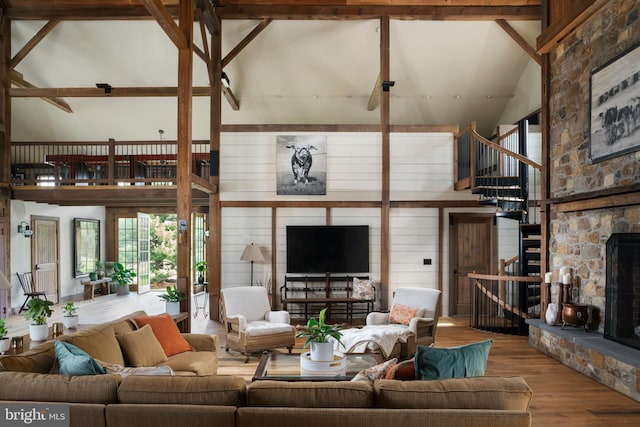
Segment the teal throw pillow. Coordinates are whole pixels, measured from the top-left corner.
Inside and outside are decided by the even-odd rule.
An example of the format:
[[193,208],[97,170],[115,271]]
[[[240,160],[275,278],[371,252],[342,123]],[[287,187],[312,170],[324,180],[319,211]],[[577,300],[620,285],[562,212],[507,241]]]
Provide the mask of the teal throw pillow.
[[86,352],[74,345],[66,342],[59,341],[55,341],[54,346],[56,358],[59,365],[59,374],[64,375],[78,376],[87,375],[105,374],[106,370],[92,357]]
[[416,377],[420,380],[434,380],[480,376],[484,376],[486,368],[488,356],[492,340],[487,340],[462,346],[447,348],[440,348],[421,346],[417,346],[414,362],[415,363]]

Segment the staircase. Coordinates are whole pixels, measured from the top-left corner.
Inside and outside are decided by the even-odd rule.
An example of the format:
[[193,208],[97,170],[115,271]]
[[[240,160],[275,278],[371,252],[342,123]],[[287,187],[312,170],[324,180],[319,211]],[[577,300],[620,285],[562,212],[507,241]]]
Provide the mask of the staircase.
[[530,192],[537,194],[536,179],[541,170],[541,166],[527,157],[526,152],[527,122],[523,121],[518,127],[498,137],[496,142],[488,141],[477,133],[473,124],[458,136],[456,145],[457,171],[456,190],[468,189],[474,194],[478,194],[480,205],[496,206],[496,216],[519,221],[520,247],[515,269],[508,272],[502,270],[498,276],[469,275],[473,290],[472,326],[497,332],[524,335],[529,334],[525,319],[540,316],[541,304],[540,268],[541,254],[541,224],[529,223],[531,199]]

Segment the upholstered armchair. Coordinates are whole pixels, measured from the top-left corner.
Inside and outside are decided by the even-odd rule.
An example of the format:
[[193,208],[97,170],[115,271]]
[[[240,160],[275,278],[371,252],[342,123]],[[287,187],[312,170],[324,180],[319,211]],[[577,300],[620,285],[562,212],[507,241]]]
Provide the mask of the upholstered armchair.
[[251,353],[274,348],[286,347],[290,353],[295,344],[296,332],[295,328],[291,326],[289,313],[285,311],[271,311],[266,288],[255,286],[257,287],[238,287],[223,289],[221,295],[226,336],[225,350],[233,349],[241,351],[245,356],[245,364],[248,360]]
[[[412,348],[402,349],[401,353],[403,357],[411,357],[415,352],[415,345],[431,346],[435,341],[436,329],[441,310],[441,291],[435,289],[411,287],[396,288],[389,313],[372,312],[367,315],[365,328],[385,328],[399,332],[411,332],[415,337],[415,343]],[[409,343],[413,343],[413,339]]]

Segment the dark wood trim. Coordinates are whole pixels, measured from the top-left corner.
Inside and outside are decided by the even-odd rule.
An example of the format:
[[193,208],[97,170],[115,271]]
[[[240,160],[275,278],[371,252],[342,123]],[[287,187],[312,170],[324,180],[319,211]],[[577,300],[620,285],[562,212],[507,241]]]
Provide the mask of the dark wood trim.
[[230,200],[228,201],[220,201],[221,208],[381,208],[381,201],[300,201],[290,200],[254,201],[245,201]]
[[583,0],[585,1],[575,2],[573,9],[556,22],[551,22],[549,26],[539,35],[536,41],[537,48],[537,52],[541,54],[552,52],[551,51],[568,36],[574,32],[578,28],[601,8],[607,4],[610,0]]
[[553,205],[553,208],[559,212],[571,212],[598,209],[612,208],[640,204],[640,191],[635,193],[618,194],[600,197],[586,198],[578,201],[558,203]]
[[530,57],[540,65],[541,65],[542,61],[541,57],[536,51],[505,19],[499,19],[495,21]]
[[60,20],[58,18],[53,20],[49,21],[26,43],[14,56],[9,63],[9,68],[14,69],[43,39],[59,24]]
[[222,60],[222,67],[223,69],[254,39],[272,22],[272,19],[266,18],[261,21],[256,27],[235,46]]
[[[142,3],[148,11],[155,19],[163,30],[179,50],[188,50],[192,49],[191,43],[183,25],[178,26],[175,22],[174,18],[164,5],[161,0],[141,0]],[[180,19],[184,18],[182,6],[180,7]],[[190,23],[193,23],[193,12],[192,10]]]
[[[50,88],[28,87],[22,87],[18,88],[11,88],[8,94],[12,97],[94,97],[98,98],[103,97],[178,97],[178,87],[112,87],[110,93],[105,93],[104,89],[92,87],[86,88]],[[202,86],[200,87],[193,87],[193,96],[210,96],[210,86]]]
[[[540,274],[551,270],[549,260],[550,220],[550,205],[544,201],[548,200],[550,193],[550,186],[549,173],[551,161],[550,158],[549,109],[550,89],[550,59],[548,54],[542,55],[541,100],[541,160],[542,164],[541,183],[541,196],[542,200],[540,205],[541,243],[541,259]],[[546,292],[541,292],[541,307],[546,307],[550,301],[546,301]],[[540,312],[540,319],[546,314],[542,309]]]
[[418,201],[391,201],[390,204],[392,208],[461,208],[465,207],[478,208],[483,207],[478,200],[420,200]]
[[[640,192],[640,183],[630,185],[593,191],[566,196],[547,199],[544,203],[552,204],[557,209],[564,212],[591,209],[596,209],[599,207],[591,207],[594,206],[606,207],[608,203],[614,202],[622,204],[613,205],[609,205],[610,207],[621,206],[629,204],[625,202],[625,196],[630,200],[634,199]],[[608,199],[608,201],[603,200]]]
[[[9,73],[10,78],[12,83],[18,86],[18,90],[22,89],[25,90],[38,90],[39,88],[27,81],[23,78],[22,74],[12,69]],[[73,113],[73,111],[67,102],[63,100],[56,96],[44,95],[40,96],[43,100],[60,109],[68,113]],[[8,90],[10,98],[11,96],[11,91],[14,89],[10,88]]]
[[273,310],[279,310],[278,301],[277,270],[277,208],[271,208],[271,254],[272,252],[271,261],[271,287],[271,306]]
[[[381,197],[382,201],[381,210],[381,235],[380,239],[381,251],[380,267],[381,271],[380,284],[380,304],[382,311],[388,308],[390,270],[389,266],[390,252],[390,93],[391,87],[381,91],[380,102],[380,115],[382,150],[382,156]],[[382,83],[390,80],[390,21],[388,16],[381,16],[380,21],[380,75]]]
[[[1,31],[0,34],[0,123],[3,128],[0,134],[0,184],[10,184],[11,168],[11,98],[7,95],[8,90],[11,86],[9,63],[11,58],[11,22],[6,17],[0,20]],[[4,195],[5,191],[0,191],[0,196]],[[7,211],[6,215],[10,216],[10,211]]]

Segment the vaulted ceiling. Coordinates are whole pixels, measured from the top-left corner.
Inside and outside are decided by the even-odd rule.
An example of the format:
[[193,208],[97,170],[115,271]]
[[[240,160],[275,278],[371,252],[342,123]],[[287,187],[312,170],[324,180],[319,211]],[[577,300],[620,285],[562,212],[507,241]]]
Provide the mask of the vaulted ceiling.
[[[223,68],[239,106],[235,109],[223,99],[222,124],[379,124],[380,110],[371,100],[380,70],[380,14],[390,15],[390,75],[395,84],[391,89],[390,118],[391,124],[417,125],[434,124],[458,124],[462,127],[475,119],[482,133],[489,135],[498,123],[514,121],[540,108],[540,69],[532,49],[540,32],[540,1],[464,1],[448,0],[415,1],[367,0],[265,1],[240,0],[215,2],[222,24],[223,58],[260,25],[265,28]],[[176,97],[119,97],[104,95],[73,97],[61,88],[95,88],[95,83],[107,83],[113,87],[171,87],[177,84],[177,49],[143,5],[160,0],[6,0],[6,14],[12,19],[12,57],[18,52],[50,21],[63,18],[14,68],[24,80],[40,88],[57,88],[73,112],[66,112],[37,97],[15,97],[12,101],[12,139],[16,141],[35,140],[146,140],[158,138],[158,129],[163,129],[165,139],[176,139]],[[207,139],[209,131],[209,97],[198,96],[194,97],[193,139]],[[208,77],[204,62],[194,54],[194,87],[207,87]],[[163,0],[163,4],[174,14],[178,0]],[[198,26],[194,32],[196,46],[203,46]]]

